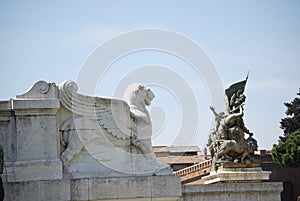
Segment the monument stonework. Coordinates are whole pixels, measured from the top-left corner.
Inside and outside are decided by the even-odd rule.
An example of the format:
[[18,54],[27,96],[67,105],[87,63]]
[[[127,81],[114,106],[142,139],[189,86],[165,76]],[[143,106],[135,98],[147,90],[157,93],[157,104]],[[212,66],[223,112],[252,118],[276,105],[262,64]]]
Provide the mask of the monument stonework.
[[[5,193],[4,201],[38,201],[42,200],[55,201],[61,200],[65,201],[128,200],[218,200],[228,195],[220,193],[226,187],[233,200],[279,200],[279,194],[282,189],[280,183],[256,183],[244,186],[238,185],[241,189],[239,193],[233,192],[235,185],[219,184],[185,186],[181,186],[179,177],[173,176],[171,168],[166,164],[160,164],[153,153],[151,140],[152,130],[151,119],[146,107],[150,105],[155,95],[150,89],[140,84],[129,86],[125,92],[124,99],[107,98],[91,96],[78,93],[78,86],[74,81],[66,81],[58,86],[54,83],[39,81],[33,85],[29,91],[6,101],[0,101],[0,144],[3,148],[4,158],[4,167],[1,175]],[[237,160],[246,164],[251,163],[251,151],[245,157],[231,156],[231,160]],[[216,157],[215,164],[229,156],[218,149],[215,153]],[[238,115],[243,112],[242,107],[235,104],[233,115]],[[217,169],[226,168],[225,166],[216,165]],[[251,192],[257,192],[257,196],[251,197]],[[217,192],[221,198],[215,198]]]
[[146,108],[151,102],[154,97],[154,93],[149,89],[142,85],[134,85],[127,88],[125,99],[128,99],[128,103],[120,99],[103,98],[84,95],[77,93],[77,86],[75,82],[69,81],[65,81],[59,88],[59,98],[62,106],[57,115],[62,123],[59,129],[61,138],[61,157],[65,172],[70,173],[71,178],[104,177],[112,176],[149,175],[171,175],[171,170],[168,164],[160,164],[153,153],[151,140],[152,130],[152,126],[150,116]]

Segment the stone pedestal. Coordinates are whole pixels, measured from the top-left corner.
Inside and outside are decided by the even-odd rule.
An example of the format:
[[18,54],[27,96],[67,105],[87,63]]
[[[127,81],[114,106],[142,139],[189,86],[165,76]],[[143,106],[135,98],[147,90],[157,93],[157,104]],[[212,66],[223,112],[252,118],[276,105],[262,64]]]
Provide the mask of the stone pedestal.
[[64,180],[53,180],[47,181],[43,180],[39,181],[23,182],[18,182],[4,183],[5,193],[6,191],[5,201],[31,201],[35,200],[38,201],[42,200],[53,201],[94,201],[103,200],[134,201],[132,200],[146,201],[150,200],[157,201],[176,201],[180,199],[181,195],[181,186],[179,177],[171,176],[152,176],[150,177],[137,177],[115,178],[99,178]]
[[[56,118],[56,114],[60,106],[59,100],[57,96],[57,88],[55,84],[39,81],[27,92],[10,100],[9,107],[14,112],[10,115],[13,117],[13,121],[9,121],[7,125],[14,125],[14,128],[5,130],[3,137],[9,139],[12,134],[14,135],[14,139],[2,145],[5,149],[5,170],[6,180],[11,182],[20,181],[42,180],[53,179],[58,179],[62,178],[62,164],[59,155],[59,150],[57,145],[59,141],[57,122]],[[9,151],[6,147],[12,147]]]
[[189,185],[183,186],[182,191],[182,197],[181,201],[200,201],[198,200],[205,201],[239,201],[281,201],[280,194],[283,189],[282,183],[278,182],[260,182],[258,183],[252,182],[250,183],[225,183],[193,185]]
[[269,175],[272,173],[269,171],[263,171],[261,167],[260,167],[258,163],[246,164],[240,164],[224,163],[215,171],[211,171],[209,175],[202,178],[204,180],[204,184],[208,184],[222,182],[257,182],[268,181],[269,179]]

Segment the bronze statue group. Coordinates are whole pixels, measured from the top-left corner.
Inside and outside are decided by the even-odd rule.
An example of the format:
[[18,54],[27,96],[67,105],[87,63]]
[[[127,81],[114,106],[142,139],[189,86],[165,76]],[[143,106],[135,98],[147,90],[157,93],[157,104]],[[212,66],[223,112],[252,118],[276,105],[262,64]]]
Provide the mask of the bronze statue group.
[[[257,142],[252,136],[254,135],[246,127],[243,120],[244,111],[243,107],[245,103],[246,97],[244,94],[245,87],[247,82],[248,76],[244,81],[238,82],[230,86],[225,92],[226,112],[217,113],[212,105],[210,108],[213,113],[215,117],[215,126],[209,134],[208,145],[211,154],[213,165],[213,169],[217,170],[221,163],[225,163],[246,164],[250,164],[254,162],[253,157],[254,153],[257,149]],[[245,138],[245,134],[249,134],[247,138]]]

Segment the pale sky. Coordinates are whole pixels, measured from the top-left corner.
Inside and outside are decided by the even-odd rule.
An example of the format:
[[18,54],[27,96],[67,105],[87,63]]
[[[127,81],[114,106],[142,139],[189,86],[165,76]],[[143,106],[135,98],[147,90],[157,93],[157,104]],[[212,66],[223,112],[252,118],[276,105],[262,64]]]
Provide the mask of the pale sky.
[[[295,97],[300,87],[300,1],[295,1],[163,1],[130,1],[72,0],[64,1],[58,0],[44,1],[0,0],[0,57],[1,77],[0,100],[7,100],[25,92],[39,79],[58,84],[67,79],[76,81],[81,74],[82,66],[90,54],[103,43],[127,32],[152,28],[159,29],[176,33],[194,42],[205,52],[212,62],[225,88],[233,83],[244,79],[250,70],[250,74],[245,93],[247,97],[244,118],[247,127],[252,131],[259,144],[259,149],[270,149],[282,133],[279,124],[280,119],[285,117],[285,109],[284,102],[289,102]],[[217,93],[205,82],[205,76],[197,73],[185,62],[184,58],[163,52],[155,50],[133,52],[117,59],[99,79],[93,95],[123,98],[116,89],[118,85],[136,80],[147,84],[156,95],[150,110],[154,128],[153,145],[197,145],[203,148],[206,144],[213,117],[209,109],[213,102],[211,94]],[[180,134],[180,128],[188,128]],[[193,114],[197,114],[196,121]],[[223,109],[217,106],[218,111]],[[179,82],[173,81],[178,78]]]

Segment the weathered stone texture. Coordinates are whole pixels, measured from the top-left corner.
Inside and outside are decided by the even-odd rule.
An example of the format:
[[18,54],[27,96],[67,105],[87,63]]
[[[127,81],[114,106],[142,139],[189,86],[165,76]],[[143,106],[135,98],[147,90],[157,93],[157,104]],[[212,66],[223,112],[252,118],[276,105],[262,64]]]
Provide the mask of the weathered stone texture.
[[181,187],[179,178],[174,176],[154,176],[150,177],[137,177],[117,178],[85,179],[63,180],[40,181],[20,182],[5,183],[4,185],[6,193],[5,201],[81,201],[112,200],[166,200],[175,201],[180,199],[181,195]]
[[5,197],[4,201],[69,201],[70,199],[70,181],[68,180],[50,180],[48,181],[42,180],[40,181],[15,182],[6,183],[4,184],[5,196]]
[[206,201],[221,201],[219,200],[226,201],[280,201],[280,193],[282,190],[282,183],[260,182],[262,183],[224,183],[201,185],[189,185],[183,186],[182,192],[183,194],[181,201],[197,201],[201,200]]
[[121,200],[125,201],[134,200],[163,200],[176,201],[174,200],[187,201],[239,201],[280,201],[280,193],[282,190],[282,183],[273,182],[249,183],[225,183],[201,185],[186,185],[181,187],[178,177],[172,176],[154,176],[150,177],[136,177],[118,178],[84,179],[64,180],[36,181],[5,183],[4,186],[6,193],[5,201],[81,201],[112,200]]

